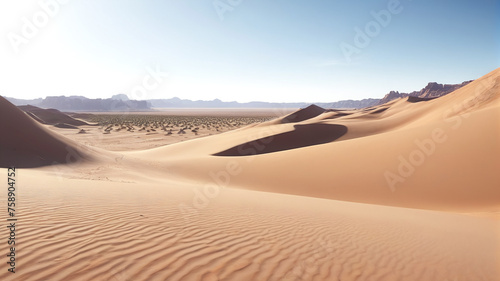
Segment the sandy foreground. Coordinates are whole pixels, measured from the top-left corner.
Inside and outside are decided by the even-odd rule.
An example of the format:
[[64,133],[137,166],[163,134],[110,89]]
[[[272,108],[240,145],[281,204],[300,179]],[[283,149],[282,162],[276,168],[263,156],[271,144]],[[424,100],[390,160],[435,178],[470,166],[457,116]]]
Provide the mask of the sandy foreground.
[[[376,107],[358,110],[321,111],[313,106],[263,123],[174,143],[158,136],[151,149],[151,135],[120,133],[104,136],[95,128],[89,127],[86,135],[38,123],[3,99],[1,103],[0,131],[11,133],[1,137],[0,164],[5,167],[16,164],[16,273],[9,273],[8,257],[4,256],[0,274],[0,280],[438,280],[443,281],[500,280],[500,73],[498,69],[448,95],[434,100],[417,102],[402,98]],[[7,188],[1,194],[3,232],[2,253],[8,255]],[[1,170],[7,184],[7,168]]]

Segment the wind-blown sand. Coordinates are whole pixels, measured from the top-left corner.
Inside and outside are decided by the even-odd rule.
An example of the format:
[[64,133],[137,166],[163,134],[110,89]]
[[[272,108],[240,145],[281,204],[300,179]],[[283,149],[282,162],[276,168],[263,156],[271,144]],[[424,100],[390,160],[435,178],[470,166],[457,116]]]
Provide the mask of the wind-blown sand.
[[[446,96],[428,101],[396,100],[380,106],[359,110],[328,111],[313,107],[277,119],[212,136],[145,150],[112,152],[96,147],[88,147],[68,138],[56,133],[49,126],[41,125],[5,101],[1,101],[1,129],[16,132],[2,137],[2,167],[11,163],[26,167],[43,166],[35,169],[17,169],[18,202],[18,261],[15,274],[8,273],[6,264],[0,274],[0,280],[438,280],[500,280],[500,157],[500,68]],[[70,157],[69,165],[52,165],[38,159],[64,151],[68,146],[79,153]],[[14,148],[30,152],[18,157]]]

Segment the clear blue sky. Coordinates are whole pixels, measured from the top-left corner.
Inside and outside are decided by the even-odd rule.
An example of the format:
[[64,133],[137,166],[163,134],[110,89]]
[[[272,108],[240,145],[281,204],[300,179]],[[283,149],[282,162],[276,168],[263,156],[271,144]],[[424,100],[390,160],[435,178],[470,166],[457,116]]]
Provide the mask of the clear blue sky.
[[[500,1],[420,0],[326,1],[270,0],[180,0],[176,1],[144,0],[66,0],[64,5],[54,0],[41,0],[49,4],[49,13],[36,1],[0,1],[0,31],[3,35],[0,44],[0,95],[21,98],[33,98],[54,95],[82,95],[93,98],[106,98],[118,93],[146,99],[174,97],[209,100],[217,98],[226,101],[326,102],[382,96],[391,90],[408,91],[419,90],[429,82],[456,83],[480,77],[500,66]],[[355,44],[356,28],[369,32],[369,43]],[[379,24],[372,14],[384,10],[392,16]],[[357,50],[347,60],[342,46],[352,46]],[[230,10],[216,12],[215,2],[221,7],[234,3]],[[151,79],[148,69],[158,70],[157,80]],[[26,21],[40,26],[34,31],[27,27]],[[148,90],[138,91],[144,82]],[[388,5],[397,5],[389,10]]]

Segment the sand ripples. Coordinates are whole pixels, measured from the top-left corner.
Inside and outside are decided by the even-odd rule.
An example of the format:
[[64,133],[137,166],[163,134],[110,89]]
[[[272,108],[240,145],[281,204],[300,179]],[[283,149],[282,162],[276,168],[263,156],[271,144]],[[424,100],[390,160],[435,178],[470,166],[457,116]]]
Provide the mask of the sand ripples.
[[[109,203],[105,200],[91,200],[90,193],[74,194],[73,201],[64,196],[38,204],[34,194],[26,195],[20,211],[17,280],[381,280],[471,280],[460,276],[474,276],[475,280],[493,280],[485,260],[477,259],[477,254],[484,249],[461,250],[455,243],[465,243],[466,237],[458,235],[444,242],[442,230],[421,231],[419,223],[404,223],[401,217],[390,219],[373,219],[365,209],[359,213],[354,205],[347,209],[342,205],[342,212],[336,212],[336,202],[321,201],[324,209],[309,211],[316,200],[274,195],[263,203],[257,193],[249,192],[255,196],[239,207],[225,203],[217,204],[185,217],[178,211],[175,197],[169,202],[147,198]],[[286,207],[277,207],[272,202],[283,199],[296,201]],[[308,203],[299,207],[290,207],[301,200]],[[0,278],[7,281],[11,275],[2,272]],[[410,210],[419,214],[426,211]],[[247,191],[238,191],[239,197]],[[149,199],[151,204],[142,204]],[[469,258],[463,256],[467,250]]]

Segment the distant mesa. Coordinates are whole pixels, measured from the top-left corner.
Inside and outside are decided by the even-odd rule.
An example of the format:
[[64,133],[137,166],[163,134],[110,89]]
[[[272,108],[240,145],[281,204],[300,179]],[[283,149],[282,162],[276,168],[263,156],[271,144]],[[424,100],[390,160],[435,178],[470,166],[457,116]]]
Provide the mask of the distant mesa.
[[[167,99],[153,99],[147,101],[155,108],[302,108],[307,106],[311,103],[300,102],[292,103],[278,103],[254,101],[251,102],[241,103],[233,101],[229,102],[225,102],[218,99],[205,101],[201,100],[195,100],[181,99],[177,97]],[[380,99],[370,99],[356,100],[345,100],[328,103],[317,103],[318,106],[326,108],[362,108],[376,104]]]
[[410,96],[415,96],[417,97],[430,99],[440,97],[447,94],[452,92],[462,87],[467,85],[473,81],[474,80],[469,80],[471,81],[466,81],[460,84],[440,84],[435,82],[431,82],[424,88],[421,91],[417,92],[410,93]]
[[[219,99],[209,100],[197,100],[181,99],[177,97],[166,99],[155,99],[139,101],[135,100],[131,100],[124,94],[118,94],[109,99],[91,99],[80,96],[50,96],[43,99],[35,99],[31,100],[11,98],[6,98],[12,103],[18,106],[30,104],[42,108],[53,108],[64,111],[89,111],[93,112],[106,111],[147,111],[153,108],[302,108],[308,106],[309,103],[300,102],[292,103],[278,103],[254,101],[243,103],[232,101],[226,102]],[[318,106],[325,108],[362,108],[374,105],[380,100],[378,99],[369,98],[360,100],[345,100],[328,103],[317,103]]]
[[83,97],[75,97],[56,96],[52,97],[47,97],[37,105],[44,108],[55,108],[60,110],[81,111],[128,111],[149,110],[150,108],[146,101],[126,100],[126,101],[119,99],[90,99]]
[[24,100],[12,98],[6,98],[12,103],[19,106],[30,104],[42,108],[51,108],[63,111],[88,111],[95,112],[118,111],[141,111],[150,110],[151,106],[147,101],[128,100],[126,96],[122,94],[115,95],[116,99],[109,98],[107,99],[91,99],[80,96],[50,96],[43,99],[28,100]]
[[110,98],[114,100],[129,101],[129,99],[127,95],[123,94],[118,94],[114,95]]
[[9,167],[28,168],[59,164],[66,164],[84,160],[91,157],[85,154],[69,142],[44,128],[22,111],[4,98],[0,96],[0,131],[3,135],[0,139],[0,167],[5,168]]
[[308,107],[301,109],[288,115],[282,119],[281,123],[295,123],[304,121],[315,117],[318,116],[326,111],[326,110],[320,107],[313,104],[314,105],[309,105]]
[[[96,112],[119,111],[148,111],[157,108],[302,108],[307,107],[310,103],[300,102],[289,102],[279,103],[254,101],[242,103],[234,101],[222,101],[218,99],[208,100],[192,100],[175,97],[164,99],[136,100],[130,100],[126,94],[117,94],[107,99],[91,99],[81,96],[50,96],[43,99],[39,98],[30,100],[24,99],[8,98],[6,99],[17,106],[30,104],[42,108],[52,108],[64,111],[71,111],[76,112],[81,111]],[[442,96],[452,92],[470,83],[472,80],[457,84],[439,84],[435,82],[431,82],[425,87],[419,91],[415,91],[410,93],[401,93],[397,91],[391,91],[381,99],[370,98],[359,100],[344,100],[327,103],[316,103],[317,106],[328,109],[358,109],[370,107],[386,103],[399,98],[403,98],[411,96],[428,99]]]
[[347,133],[347,127],[342,125],[332,124],[309,124],[299,125],[294,125],[294,130],[289,132],[282,133],[241,144],[218,153],[214,154],[214,156],[247,156],[271,153],[317,145],[332,142]]
[[36,105],[43,101],[43,99],[42,98],[32,99],[20,99],[8,97],[3,97],[5,98],[10,102],[15,105],[17,106],[22,105],[27,105],[31,104],[32,105]]
[[405,93],[400,93],[397,91],[391,91],[383,97],[378,103],[378,105],[384,104],[393,100],[400,98],[404,98],[409,96],[409,94]]

